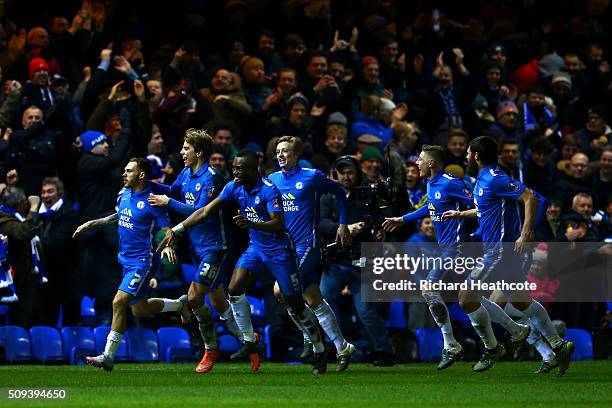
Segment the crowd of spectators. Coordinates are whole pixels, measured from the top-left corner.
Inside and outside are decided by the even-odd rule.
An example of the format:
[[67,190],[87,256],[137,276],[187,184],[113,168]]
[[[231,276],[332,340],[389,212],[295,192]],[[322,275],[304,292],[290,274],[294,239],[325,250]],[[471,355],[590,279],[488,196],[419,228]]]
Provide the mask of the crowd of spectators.
[[[464,158],[469,140],[486,134],[498,140],[500,167],[549,200],[545,219],[537,229],[538,242],[598,242],[612,239],[612,157],[610,45],[605,28],[610,16],[609,2],[597,0],[469,2],[369,0],[249,0],[161,2],[98,0],[81,2],[0,1],[0,180],[6,180],[0,215],[0,231],[8,241],[8,257],[18,301],[11,305],[11,323],[27,326],[53,323],[62,304],[64,324],[78,324],[80,296],[94,296],[100,318],[109,320],[112,299],[121,275],[116,259],[117,231],[111,226],[84,235],[77,244],[69,236],[79,223],[114,211],[123,166],[130,157],[141,156],[153,161],[155,180],[170,184],[183,167],[179,153],[186,128],[207,128],[216,146],[209,162],[231,178],[231,162],[238,149],[249,147],[260,155],[263,174],[278,170],[274,140],[283,135],[299,136],[306,146],[301,164],[330,173],[335,159],[347,154],[357,157],[366,183],[375,184],[388,177],[400,192],[392,207],[394,215],[406,214],[423,202],[424,186],[414,162],[423,144],[440,144],[447,149],[447,170],[473,185],[476,176]],[[604,304],[552,306],[552,317],[565,320],[568,326],[598,329],[612,320]],[[432,233],[424,222],[403,229],[397,239]],[[545,280],[555,292],[555,269],[546,266],[529,277]],[[545,246],[538,259],[549,265]],[[27,247],[41,248],[30,257]],[[545,294],[547,300],[554,300],[554,293]]]

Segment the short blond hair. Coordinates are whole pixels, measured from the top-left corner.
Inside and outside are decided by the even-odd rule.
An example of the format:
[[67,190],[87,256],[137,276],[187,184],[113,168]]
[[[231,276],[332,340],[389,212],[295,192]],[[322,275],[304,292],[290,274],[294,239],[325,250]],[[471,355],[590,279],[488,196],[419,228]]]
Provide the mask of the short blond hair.
[[302,154],[304,150],[304,146],[303,143],[299,137],[295,136],[281,136],[276,142],[275,148],[277,148],[280,143],[286,142],[292,145],[295,153],[298,157]]
[[213,148],[213,140],[209,133],[203,129],[199,129],[191,128],[185,131],[184,142],[192,146],[196,152],[202,152],[206,161],[212,152]]

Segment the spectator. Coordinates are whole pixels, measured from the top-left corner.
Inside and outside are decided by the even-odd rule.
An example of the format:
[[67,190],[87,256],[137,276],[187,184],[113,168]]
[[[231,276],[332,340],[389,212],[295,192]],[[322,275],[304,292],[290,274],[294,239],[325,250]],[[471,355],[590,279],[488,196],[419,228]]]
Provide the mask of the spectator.
[[571,157],[567,174],[561,173],[557,179],[554,188],[555,192],[554,196],[560,200],[564,208],[569,208],[572,204],[573,197],[579,193],[586,193],[592,196],[594,192],[592,184],[588,176],[588,170],[589,159],[584,153],[576,153]]
[[72,235],[80,223],[80,217],[70,201],[65,197],[63,183],[56,177],[43,179],[41,193],[41,205],[39,209],[40,229],[40,238],[46,261],[45,265],[50,287],[49,293],[51,300],[47,306],[47,316],[58,318],[60,306],[62,310],[62,325],[67,326],[75,326],[79,324],[84,281],[79,269],[77,256],[66,256],[66,254],[78,254],[77,242],[72,239]]
[[43,113],[37,106],[31,106],[24,111],[22,118],[23,130],[17,130],[11,134],[10,139],[11,150],[7,161],[8,168],[14,168],[19,171],[21,184],[28,195],[39,192],[41,182],[46,177],[56,176],[58,168],[58,153],[65,153],[71,142],[68,135],[58,131],[53,131],[43,122]]
[[37,196],[26,197],[24,191],[15,187],[7,187],[2,193],[2,205],[0,209],[0,233],[8,238],[7,258],[9,263],[13,268],[13,282],[18,299],[17,303],[12,303],[9,312],[9,317],[12,324],[28,328],[33,325],[49,323],[42,320],[44,309],[43,303],[39,301],[40,295],[39,276],[33,273],[35,265],[32,250],[32,240],[36,235],[38,224],[38,209],[41,199]]
[[513,179],[524,181],[524,176],[523,165],[520,156],[518,141],[509,139],[503,141],[500,145],[500,157],[499,164],[501,169]]

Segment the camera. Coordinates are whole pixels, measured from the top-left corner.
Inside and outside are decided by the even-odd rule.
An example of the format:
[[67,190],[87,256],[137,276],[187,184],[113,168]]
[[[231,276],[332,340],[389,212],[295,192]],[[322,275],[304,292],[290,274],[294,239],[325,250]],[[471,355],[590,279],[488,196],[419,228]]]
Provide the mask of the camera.
[[365,209],[364,220],[366,230],[380,229],[384,220],[384,216],[381,210],[387,209],[393,200],[396,194],[395,188],[389,176],[378,183],[354,187],[351,190],[355,197],[365,202]]

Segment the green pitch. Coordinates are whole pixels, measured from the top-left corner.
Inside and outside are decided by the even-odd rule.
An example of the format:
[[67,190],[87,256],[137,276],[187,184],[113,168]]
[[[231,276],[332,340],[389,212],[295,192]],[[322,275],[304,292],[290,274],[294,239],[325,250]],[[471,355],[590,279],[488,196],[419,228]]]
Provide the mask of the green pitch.
[[[264,363],[260,373],[250,374],[246,364],[219,363],[210,374],[196,375],[191,364],[117,364],[112,374],[87,366],[0,366],[0,406],[118,407],[155,407],[172,406],[178,408],[225,406],[232,407],[240,406],[256,408],[272,406],[333,407],[396,407],[441,407],[450,406],[479,407],[561,407],[612,407],[612,361],[574,362],[564,378],[557,378],[553,372],[547,375],[531,374],[537,367],[536,363],[498,363],[491,371],[479,374],[471,372],[469,363],[459,363],[443,372],[436,371],[434,364],[411,364],[388,368],[378,368],[368,365],[355,364],[350,366],[349,371],[339,374],[333,371],[319,377],[311,376],[309,366]],[[7,388],[59,388],[68,388],[68,399],[61,401],[19,402],[7,400]]]

